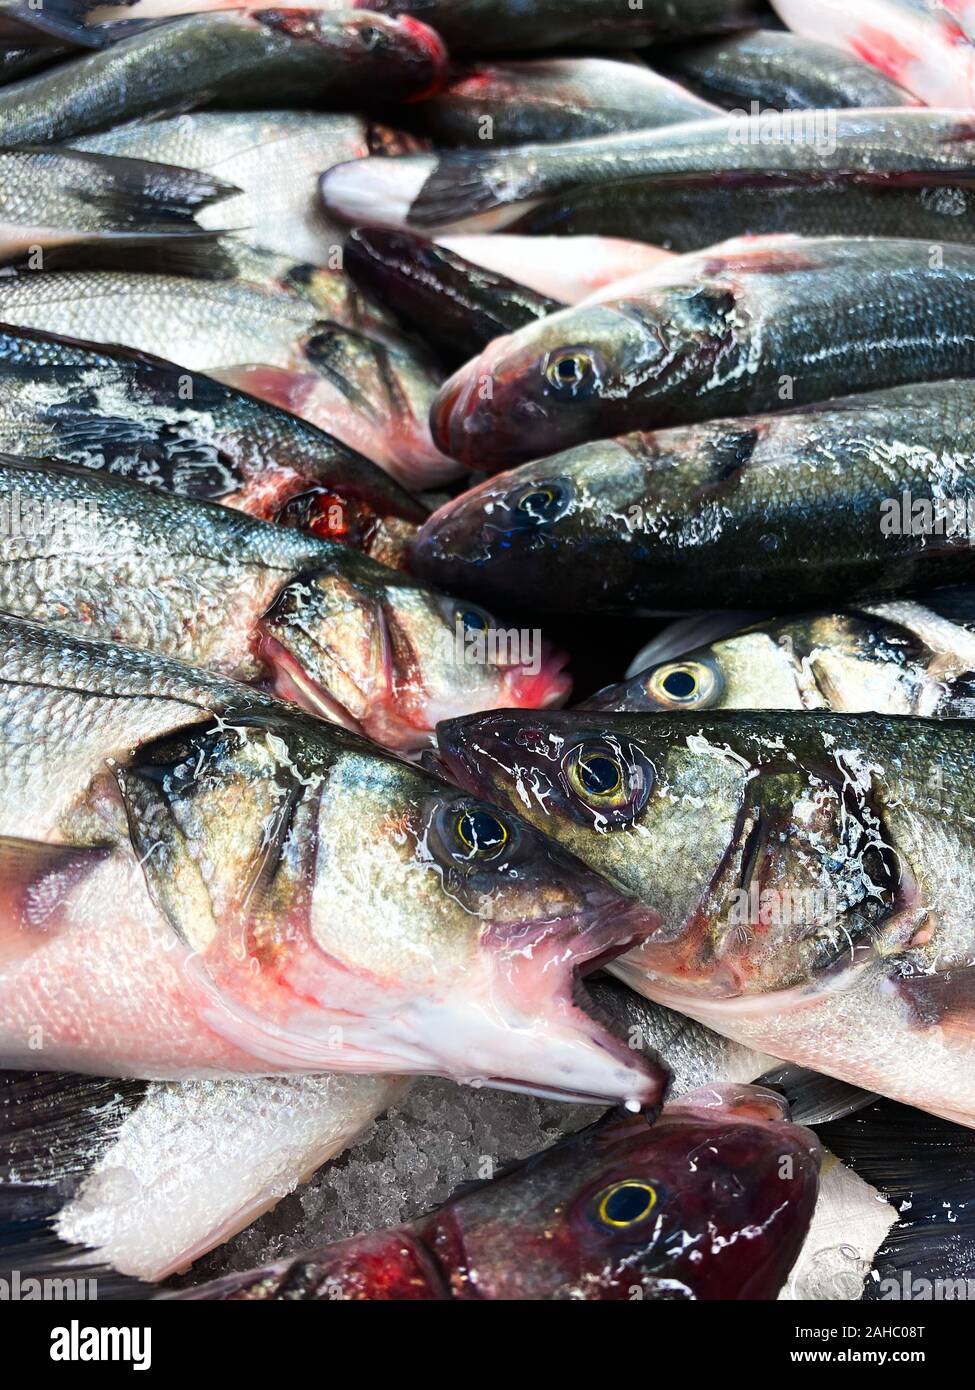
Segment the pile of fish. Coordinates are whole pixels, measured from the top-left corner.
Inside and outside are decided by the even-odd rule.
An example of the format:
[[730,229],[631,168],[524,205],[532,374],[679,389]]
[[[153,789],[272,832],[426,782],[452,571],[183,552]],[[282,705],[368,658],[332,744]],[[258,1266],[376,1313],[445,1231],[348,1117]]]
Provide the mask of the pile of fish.
[[0,1067],[0,1271],[32,1298],[71,1278],[78,1297],[242,1300],[903,1299],[975,1268],[975,507],[975,4],[922,0],[370,0],[265,9],[243,0],[0,0]]

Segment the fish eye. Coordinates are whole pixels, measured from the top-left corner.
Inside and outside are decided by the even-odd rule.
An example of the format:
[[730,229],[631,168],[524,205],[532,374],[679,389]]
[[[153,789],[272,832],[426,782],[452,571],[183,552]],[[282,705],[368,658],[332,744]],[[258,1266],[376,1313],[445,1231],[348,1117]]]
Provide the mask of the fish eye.
[[617,1229],[626,1229],[646,1219],[657,1205],[657,1193],[654,1187],[648,1183],[637,1180],[626,1180],[612,1185],[599,1193],[595,1199],[597,1215],[604,1225]]
[[522,492],[515,500],[513,505],[521,520],[535,526],[550,524],[560,519],[567,509],[570,501],[570,490],[563,482],[555,482],[549,484],[533,486]]
[[457,618],[467,631],[486,631],[490,625],[488,615],[480,610],[469,607],[457,610]]
[[469,808],[461,812],[456,821],[455,828],[457,837],[468,852],[468,857],[476,857],[482,859],[493,859],[503,850],[509,838],[508,831],[503,821],[493,813],[481,808]]
[[573,764],[574,777],[587,794],[594,797],[613,796],[621,789],[623,781],[623,770],[619,759],[599,750],[592,752],[581,752]]
[[654,785],[655,775],[652,763],[633,745],[625,754],[613,743],[602,738],[580,743],[569,749],[562,759],[563,774],[568,789],[574,796],[579,814],[588,819],[594,811],[608,824],[624,826],[644,807]]
[[549,354],[544,363],[543,370],[547,385],[558,395],[569,400],[589,395],[596,382],[595,364],[592,355],[580,349],[571,349]]
[[648,676],[645,687],[648,695],[657,702],[671,708],[707,707],[715,703],[723,691],[723,681],[717,668],[705,662],[688,660],[671,662],[659,667]]

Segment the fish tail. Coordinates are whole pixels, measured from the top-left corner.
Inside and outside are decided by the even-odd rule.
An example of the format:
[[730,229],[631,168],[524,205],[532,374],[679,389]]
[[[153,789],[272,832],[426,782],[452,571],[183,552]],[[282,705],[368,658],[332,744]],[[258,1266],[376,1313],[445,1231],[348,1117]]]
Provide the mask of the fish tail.
[[523,199],[531,192],[519,186],[508,154],[465,150],[447,152],[441,155],[411,205],[406,219],[408,224],[418,227],[446,226]]

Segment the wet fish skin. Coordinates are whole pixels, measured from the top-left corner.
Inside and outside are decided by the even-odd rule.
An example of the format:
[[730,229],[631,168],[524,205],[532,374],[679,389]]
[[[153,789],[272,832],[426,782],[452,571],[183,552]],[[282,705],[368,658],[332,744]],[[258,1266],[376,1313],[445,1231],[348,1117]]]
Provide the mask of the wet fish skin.
[[52,1068],[170,1080],[301,1072],[428,1073],[526,1087],[548,1094],[656,1105],[666,1079],[662,1068],[615,1039],[573,999],[576,971],[644,936],[646,914],[517,819],[490,809],[342,729],[248,689],[157,655],[96,643],[7,617],[0,622],[0,743],[0,851],[4,865],[0,973],[0,1053],[6,1066]]
[[975,360],[975,322],[969,319],[966,286],[975,272],[975,250],[948,243],[934,259],[925,243],[903,240],[773,237],[741,240],[673,260],[496,342],[443,385],[430,419],[436,443],[458,461],[488,471],[624,432],[804,405],[845,393],[966,375]]
[[[933,105],[967,107],[975,103],[975,56],[955,15],[947,16],[943,7],[911,0],[856,0],[852,5],[838,0],[770,0],[778,16],[792,31],[848,52],[877,68],[888,78],[911,91],[920,101]],[[969,38],[973,32],[970,7],[955,6],[956,14],[968,14]]]
[[[345,1241],[293,1260],[219,1280],[175,1297],[240,1301],[348,1299],[417,1300],[471,1299],[620,1301],[634,1299],[774,1298],[799,1250],[815,1205],[821,1150],[812,1132],[788,1123],[788,1109],[763,1087],[712,1086],[669,1104],[650,1129],[641,1118],[609,1116],[406,1226]],[[626,1193],[635,1201],[632,1217],[613,1223],[612,1194]],[[785,1184],[776,1174],[781,1156],[792,1158]],[[705,1230],[710,1235],[703,1258],[691,1259]],[[752,1233],[743,1250],[735,1235],[747,1228]]]
[[[518,54],[547,49],[580,47],[588,51],[638,47],[649,42],[749,27],[761,10],[752,0],[683,0],[679,6],[660,0],[646,0],[641,9],[619,9],[610,17],[600,0],[574,0],[571,5],[552,0],[532,0],[515,10],[498,0],[389,0],[371,0],[378,13],[411,14],[432,25],[442,35],[452,54]],[[357,0],[357,8],[369,8],[365,0]]]
[[345,241],[344,267],[362,292],[388,307],[405,326],[441,352],[454,365],[467,360],[493,340],[565,306],[506,277],[484,270],[444,247],[412,234],[368,227],[354,230]]
[[837,53],[836,48],[812,38],[770,29],[760,29],[669,50],[663,60],[663,69],[677,81],[685,83],[707,100],[732,109],[749,109],[751,101],[781,111],[808,108],[885,107],[916,104],[916,98],[863,60]]
[[717,108],[642,64],[597,58],[548,58],[456,67],[442,90],[416,107],[415,117],[421,129],[439,144],[482,147],[485,138],[499,145],[568,140],[631,129],[645,129],[716,114]]
[[619,713],[742,708],[827,709],[842,713],[871,712],[965,719],[975,717],[975,639],[970,628],[937,611],[937,593],[927,607],[926,596],[838,612],[825,612],[773,619],[743,628],[706,646],[691,647],[645,667],[627,680],[599,691],[578,707]]
[[969,245],[975,242],[975,203],[969,188],[948,183],[918,188],[894,184],[839,184],[830,181],[797,183],[786,180],[761,189],[729,186],[715,199],[714,190],[696,183],[670,189],[664,199],[656,188],[624,183],[574,193],[566,197],[540,201],[505,226],[515,235],[569,238],[591,236],[629,239],[642,234],[670,252],[684,253],[702,249],[717,239],[793,233],[810,237],[897,237],[941,243],[947,241]]
[[9,327],[0,331],[0,454],[56,458],[195,499],[217,501],[261,520],[302,528],[317,536],[357,547],[385,562],[401,564],[425,509],[376,465],[295,416],[202,375],[149,355]]
[[379,84],[388,100],[420,93],[440,77],[446,58],[438,36],[415,20],[391,21],[381,16],[338,12],[269,9],[248,12],[216,11],[153,24],[73,62],[0,89],[0,144],[60,141],[130,119],[222,99],[238,105],[245,99],[256,106],[320,104],[341,108],[371,83]]
[[434,448],[426,419],[440,379],[430,363],[405,346],[394,347],[325,319],[311,284],[298,287],[262,285],[239,279],[205,282],[190,277],[104,271],[82,272],[65,271],[0,279],[0,323],[149,353],[219,378],[224,383],[283,408],[335,436],[349,448],[364,454],[404,483],[422,487],[458,475],[460,468]]
[[[913,107],[803,112],[788,117],[774,111],[739,116],[725,113],[659,128],[550,144],[529,144],[505,150],[458,150],[427,157],[427,176],[408,206],[406,224],[418,230],[449,227],[490,213],[505,226],[514,221],[522,207],[535,201],[568,199],[582,191],[591,196],[606,185],[627,184],[626,195],[646,189],[665,199],[671,185],[706,179],[712,192],[724,182],[750,185],[753,196],[771,183],[832,180],[841,191],[847,183],[896,183],[901,187],[969,185],[973,177],[972,142],[975,126],[971,112]],[[804,119],[810,127],[797,138],[791,124]],[[620,234],[615,226],[598,228],[604,235]],[[341,215],[340,200],[329,204]],[[333,180],[346,176],[336,169]],[[420,167],[412,156],[410,168]]]
[[[496,476],[441,507],[421,528],[414,551],[414,567],[432,581],[497,602],[530,592],[536,607],[566,612],[663,613],[715,608],[792,610],[878,598],[973,580],[975,559],[964,510],[972,483],[971,452],[965,448],[974,389],[968,379],[955,379],[842,398],[790,413],[727,419],[581,445]],[[917,510],[927,503],[930,520]]]
[[612,967],[614,974],[650,997],[744,1043],[970,1126],[975,1125],[970,1004],[975,853],[966,809],[972,790],[975,722],[861,714],[733,710],[643,715],[584,711],[534,717],[500,711],[439,727],[440,758],[459,784],[511,806],[657,912],[659,927],[643,946]]
[[0,506],[10,532],[0,564],[0,610],[85,636],[148,649],[242,681],[270,677],[281,695],[392,747],[409,751],[429,744],[437,718],[499,704],[559,700],[569,692],[563,656],[542,642],[534,653],[499,648],[475,663],[457,651],[457,634],[473,616],[486,628],[500,628],[498,620],[349,549],[292,528],[268,525],[216,504],[179,497],[86,469],[15,459],[0,460]]

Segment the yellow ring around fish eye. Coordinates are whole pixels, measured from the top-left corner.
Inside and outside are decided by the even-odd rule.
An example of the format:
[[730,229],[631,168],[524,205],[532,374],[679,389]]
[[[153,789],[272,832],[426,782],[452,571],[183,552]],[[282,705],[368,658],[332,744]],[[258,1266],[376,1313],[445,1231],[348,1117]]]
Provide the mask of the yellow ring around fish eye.
[[592,367],[592,358],[586,354],[578,351],[570,351],[553,354],[545,364],[545,376],[551,386],[558,390],[572,392],[578,389],[585,380]]
[[457,819],[456,828],[458,837],[462,843],[471,853],[483,858],[492,858],[501,852],[509,838],[507,827],[498,817],[484,810],[478,809],[470,809],[462,812]]
[[657,1192],[650,1184],[637,1180],[625,1180],[607,1188],[596,1197],[598,1218],[606,1225],[616,1229],[625,1229],[646,1219],[657,1205]]
[[587,749],[582,747],[570,761],[568,767],[569,777],[574,789],[587,800],[607,800],[618,796],[624,788],[624,768],[618,757],[607,749],[597,747]]
[[718,687],[718,682],[712,669],[703,663],[688,661],[667,663],[654,671],[647,682],[647,693],[657,701],[671,707],[683,707],[702,704],[714,695]]

